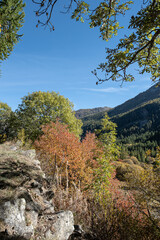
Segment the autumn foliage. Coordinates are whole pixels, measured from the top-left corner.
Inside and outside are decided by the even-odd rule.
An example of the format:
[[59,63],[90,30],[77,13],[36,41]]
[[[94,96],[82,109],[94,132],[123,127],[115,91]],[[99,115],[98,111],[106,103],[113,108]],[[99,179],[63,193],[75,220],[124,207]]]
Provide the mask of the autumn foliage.
[[[53,178],[56,185],[54,203],[57,210],[68,209],[73,211],[76,216],[76,221],[77,225],[81,221],[85,231],[89,231],[93,239],[102,240],[114,240],[127,239],[143,240],[150,239],[158,240],[160,236],[158,219],[155,219],[152,214],[153,202],[158,208],[158,199],[154,197],[159,196],[159,180],[158,169],[145,169],[136,164],[132,164],[136,171],[130,171],[129,164],[125,162],[114,162],[118,150],[116,146],[114,125],[110,125],[108,118],[105,118],[105,130],[109,127],[108,134],[102,132],[99,139],[92,133],[87,133],[85,138],[81,141],[74,133],[70,132],[68,126],[58,121],[42,126],[43,134],[35,143],[36,150],[40,154],[43,167]],[[120,181],[116,178],[119,168],[121,165],[121,171],[125,170],[126,181]],[[152,205],[150,207],[150,202],[151,196],[154,201],[151,201]],[[116,171],[112,169],[116,163]],[[127,166],[127,169],[123,169],[123,165]]]
[[97,158],[101,155],[102,149],[98,144],[98,142],[96,139],[95,134],[91,133],[87,133],[86,137],[84,138],[82,142],[79,139],[75,134],[69,131],[67,125],[63,124],[58,121],[55,123],[51,123],[42,127],[43,135],[35,143],[36,148],[44,160],[43,162],[48,173],[52,175],[57,181],[59,183],[65,187],[68,187],[74,184],[74,185],[79,186],[80,184],[83,189],[87,185],[88,185],[92,182],[94,169],[98,167]]

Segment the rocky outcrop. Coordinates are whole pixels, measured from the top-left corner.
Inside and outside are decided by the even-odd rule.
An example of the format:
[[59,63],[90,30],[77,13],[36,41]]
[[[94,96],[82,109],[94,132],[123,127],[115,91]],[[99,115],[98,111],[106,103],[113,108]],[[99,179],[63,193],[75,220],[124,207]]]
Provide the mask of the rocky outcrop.
[[16,145],[5,144],[0,146],[0,239],[18,239],[25,240],[29,239],[38,240],[67,240],[72,233],[74,229],[73,215],[72,212],[68,211],[55,212],[52,200],[54,193],[51,188],[50,184],[40,166],[40,162],[36,159],[36,155],[34,150],[21,151]]
[[93,236],[93,233],[91,236],[91,233],[87,233],[84,231],[83,230],[80,225],[74,225],[74,231],[70,237],[69,236],[69,240],[98,240],[97,238]]

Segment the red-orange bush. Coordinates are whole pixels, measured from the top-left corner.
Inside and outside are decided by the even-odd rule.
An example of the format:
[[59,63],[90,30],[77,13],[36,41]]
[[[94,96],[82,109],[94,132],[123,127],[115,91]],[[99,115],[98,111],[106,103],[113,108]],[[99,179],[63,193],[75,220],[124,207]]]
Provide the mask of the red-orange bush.
[[90,184],[92,180],[93,169],[98,166],[96,159],[101,153],[101,149],[98,145],[95,135],[92,133],[88,133],[82,142],[76,137],[74,133],[69,132],[67,126],[57,121],[56,123],[52,123],[44,126],[42,128],[44,134],[38,139],[35,143],[36,148],[46,162],[45,166],[47,171],[54,176],[58,175],[61,182],[63,186],[67,186],[67,187],[73,183],[77,185],[77,187],[80,183],[83,188],[86,184]]
[[[116,177],[115,178],[116,174],[114,171],[110,179],[109,180],[110,182],[110,186],[109,190],[111,195],[112,202],[113,202],[115,207],[121,212],[126,213],[124,214],[130,218],[130,220],[138,222],[138,224],[143,225],[147,224],[148,220],[147,217],[147,213],[146,209],[143,209],[143,214],[137,203],[135,197],[135,192],[133,189],[131,190],[125,185],[126,186],[122,186],[122,184]],[[127,188],[126,190],[122,188]]]

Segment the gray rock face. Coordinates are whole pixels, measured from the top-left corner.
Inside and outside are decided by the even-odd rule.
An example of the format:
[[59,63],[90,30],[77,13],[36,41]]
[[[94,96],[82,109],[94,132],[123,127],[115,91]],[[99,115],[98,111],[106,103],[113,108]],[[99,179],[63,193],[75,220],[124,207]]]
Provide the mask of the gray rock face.
[[29,150],[23,151],[21,153],[26,156],[30,158],[31,159],[35,159],[36,155],[36,153],[34,149]]
[[73,224],[74,226],[73,215],[71,211],[65,211],[55,213],[52,201],[54,194],[43,172],[40,167],[40,162],[35,159],[36,155],[34,150],[22,151],[14,149],[14,146],[0,145],[0,239],[20,239],[27,240],[31,239],[38,240],[67,240],[74,230]]
[[[69,238],[69,237],[72,233],[74,229],[74,224],[73,215],[71,211],[63,211],[61,212],[55,213],[51,215],[48,215],[41,217],[40,222],[38,226],[38,231],[41,232],[42,239],[51,240],[65,240]],[[46,224],[47,222],[47,226]],[[43,228],[43,232],[42,230]]]
[[56,213],[53,218],[54,219],[52,227],[52,229],[54,229],[53,235],[53,239],[59,239],[63,240],[68,239],[72,232],[73,232],[74,228],[74,224],[73,215],[71,211],[66,211],[64,212]]
[[[8,228],[7,228],[9,235],[12,235],[21,236],[27,239],[30,239],[34,232],[34,225],[32,224],[31,223],[28,227],[26,224],[25,212],[26,206],[26,202],[24,198],[20,198],[22,199],[17,199],[12,202],[8,201],[9,202],[6,202],[0,206],[0,217],[1,221],[3,221]],[[38,214],[37,213],[36,218],[38,217]]]

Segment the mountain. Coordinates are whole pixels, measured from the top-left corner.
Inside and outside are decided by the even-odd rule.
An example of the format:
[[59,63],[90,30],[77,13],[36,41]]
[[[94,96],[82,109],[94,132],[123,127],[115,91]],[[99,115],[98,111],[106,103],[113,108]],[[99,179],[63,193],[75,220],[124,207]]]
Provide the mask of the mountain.
[[80,109],[76,111],[75,110],[75,115],[78,119],[82,119],[81,118],[95,114],[106,111],[106,112],[110,110],[112,108],[106,107],[97,107],[99,108],[85,109]]
[[160,98],[160,86],[158,87],[156,87],[155,85],[153,86],[147,90],[139,94],[135,97],[131,99],[120,105],[119,105],[113,109],[112,108],[109,112],[109,116],[111,117],[114,116],[118,114],[121,114],[141,105],[151,100],[153,100],[157,98]]
[[[152,155],[155,156],[155,150],[158,145],[160,145],[160,87],[153,86],[146,91],[139,94],[135,97],[116,107],[108,111],[108,115],[110,116],[111,120],[117,124],[117,133],[118,141],[121,145],[125,146],[126,151],[129,151],[129,153],[138,157],[142,161],[144,160],[147,149],[152,149]],[[103,111],[96,114],[90,115],[83,118],[82,117],[84,134],[87,131],[93,131],[97,129],[101,128],[101,120],[107,111]]]
[[[156,87],[155,85],[153,86],[144,92],[143,92],[139,94],[135,97],[114,108],[110,109],[107,111],[100,111],[97,113],[90,115],[92,114],[86,114],[86,116],[82,117],[80,117],[85,125],[89,123],[90,121],[94,122],[93,121],[97,123],[101,121],[105,114],[107,112],[110,117],[113,118],[118,115],[121,114],[126,113],[137,108],[150,101],[156,99],[160,98],[160,86]],[[92,109],[89,110],[92,111]],[[88,112],[88,109],[87,110]]]
[[[112,117],[116,115],[124,113],[129,111],[140,106],[145,103],[146,103],[151,100],[153,100],[159,98],[160,98],[160,86],[156,87],[155,85],[153,86],[147,90],[139,94],[135,97],[114,108],[110,109],[107,111],[109,116]],[[81,118],[83,122],[89,121],[94,119],[95,120],[97,121],[102,119],[104,116],[106,111],[98,111],[100,112],[91,115],[89,114],[85,114],[87,115],[83,117],[79,117]],[[90,111],[92,110],[91,108]]]

